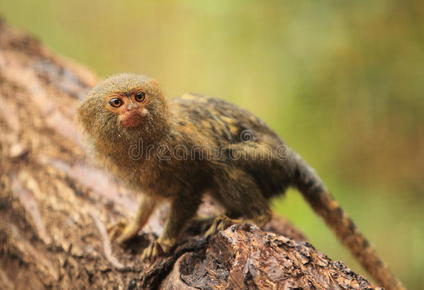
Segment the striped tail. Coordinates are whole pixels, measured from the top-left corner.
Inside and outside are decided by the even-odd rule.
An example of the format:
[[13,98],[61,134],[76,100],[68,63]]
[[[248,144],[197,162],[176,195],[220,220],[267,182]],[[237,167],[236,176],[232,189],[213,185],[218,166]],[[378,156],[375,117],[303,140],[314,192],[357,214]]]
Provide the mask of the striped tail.
[[294,177],[295,181],[294,184],[299,190],[307,201],[317,214],[321,216],[342,242],[357,259],[366,271],[375,279],[378,284],[388,290],[392,290],[405,289],[401,282],[394,276],[386,265],[381,261],[376,252],[356,226],[352,220],[342,209],[339,205],[326,190],[317,174],[297,154],[293,153],[295,168]]

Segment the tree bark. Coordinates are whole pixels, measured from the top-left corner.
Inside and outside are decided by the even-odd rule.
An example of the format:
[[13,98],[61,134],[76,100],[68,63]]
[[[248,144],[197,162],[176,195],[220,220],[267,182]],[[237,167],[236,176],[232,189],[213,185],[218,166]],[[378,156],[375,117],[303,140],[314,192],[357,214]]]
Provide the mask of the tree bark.
[[[91,165],[87,158],[74,117],[78,103],[97,81],[96,76],[85,68],[54,54],[34,38],[0,23],[0,238],[0,289],[9,289],[180,289],[361,289],[371,287],[367,280],[351,271],[340,262],[334,262],[308,244],[302,234],[285,220],[276,217],[262,230],[253,225],[234,225],[207,240],[200,235],[200,224],[193,223],[185,233],[184,238],[171,255],[150,263],[141,261],[138,256],[154,234],[160,233],[167,207],[160,209],[151,219],[142,234],[128,248],[122,249],[109,240],[105,227],[121,218],[129,218],[136,210],[136,197],[115,180]],[[219,214],[220,208],[206,197],[200,210],[203,215]]]

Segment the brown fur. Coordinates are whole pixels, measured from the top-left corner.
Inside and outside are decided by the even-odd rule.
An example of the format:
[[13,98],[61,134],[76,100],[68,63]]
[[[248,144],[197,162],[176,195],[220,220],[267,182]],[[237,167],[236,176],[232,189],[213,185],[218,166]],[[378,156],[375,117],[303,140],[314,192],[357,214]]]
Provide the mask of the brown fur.
[[[78,113],[79,119],[87,134],[100,163],[134,189],[144,194],[136,217],[117,238],[120,243],[133,238],[145,223],[157,204],[165,199],[171,201],[171,210],[164,233],[152,246],[145,250],[144,257],[154,257],[175,244],[182,229],[195,214],[203,193],[208,191],[222,204],[230,218],[242,217],[261,225],[265,224],[270,218],[269,198],[283,192],[289,186],[297,187],[312,207],[328,224],[374,278],[387,289],[399,289],[403,288],[377,256],[352,221],[329,195],[313,170],[296,154],[290,150],[264,122],[252,114],[220,99],[190,94],[168,101],[164,99],[156,82],[146,77],[130,74],[122,74],[111,77],[93,89],[81,106]],[[147,99],[137,110],[148,110],[137,128],[126,128],[121,121],[124,109],[108,108],[107,99],[114,95],[121,95],[124,99],[139,90],[145,91]]]

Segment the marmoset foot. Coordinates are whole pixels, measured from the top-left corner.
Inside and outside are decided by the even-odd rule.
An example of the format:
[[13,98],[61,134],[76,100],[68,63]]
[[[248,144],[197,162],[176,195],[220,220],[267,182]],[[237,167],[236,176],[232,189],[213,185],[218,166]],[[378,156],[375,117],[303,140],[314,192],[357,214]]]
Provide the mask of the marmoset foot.
[[136,236],[139,230],[139,228],[133,224],[128,224],[125,220],[121,220],[108,227],[108,232],[110,239],[115,241],[119,244],[121,244],[121,245],[130,240]]
[[148,247],[144,249],[141,255],[141,259],[146,260],[154,261],[157,257],[162,256],[167,252],[168,252],[172,245],[173,244],[162,241],[158,240],[157,240],[151,242]]
[[220,231],[224,230],[231,226],[231,225],[241,223],[241,220],[235,219],[231,219],[228,217],[224,215],[215,218],[208,230],[206,231],[205,236],[206,238],[215,234],[219,232]]

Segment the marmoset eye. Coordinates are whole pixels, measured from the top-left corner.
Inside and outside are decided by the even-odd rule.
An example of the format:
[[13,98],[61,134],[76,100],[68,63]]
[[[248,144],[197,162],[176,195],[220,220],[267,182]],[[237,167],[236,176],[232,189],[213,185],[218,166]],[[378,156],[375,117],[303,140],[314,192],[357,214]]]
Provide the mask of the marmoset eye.
[[138,102],[143,102],[145,99],[145,93],[141,91],[140,91],[136,93],[135,96],[135,100]]
[[120,107],[123,103],[121,99],[117,98],[112,98],[109,102],[109,104],[113,107]]

